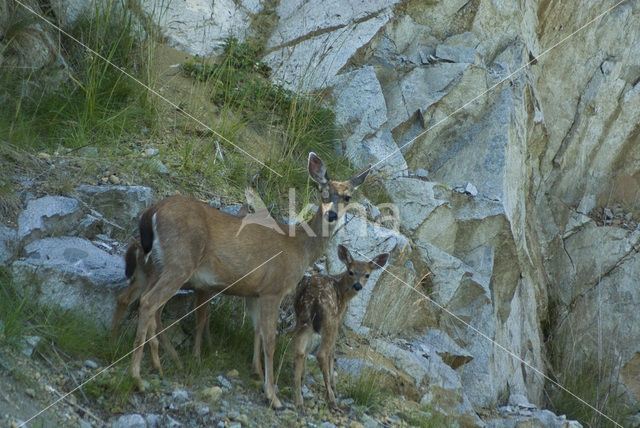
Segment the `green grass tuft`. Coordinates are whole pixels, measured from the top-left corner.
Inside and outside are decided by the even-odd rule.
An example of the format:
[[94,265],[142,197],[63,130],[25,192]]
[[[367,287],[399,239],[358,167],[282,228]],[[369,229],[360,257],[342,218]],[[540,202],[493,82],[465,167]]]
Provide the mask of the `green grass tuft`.
[[[0,132],[13,144],[19,147],[40,150],[53,150],[60,146],[72,148],[113,143],[120,140],[122,136],[149,124],[153,116],[137,83],[109,65],[100,57],[84,49],[78,49],[75,41],[63,37],[62,48],[67,55],[68,75],[61,85],[57,81],[55,88],[43,87],[42,81],[53,81],[49,75],[60,74],[60,70],[49,69],[27,74],[6,66],[0,73],[0,84],[3,88],[0,106]],[[92,15],[79,18],[71,30],[73,36],[111,62],[142,78],[146,76],[145,65],[141,60],[144,43],[136,41],[135,23],[131,13],[113,2],[96,4]],[[20,47],[19,31],[15,30],[16,35],[8,41],[7,52]],[[13,27],[25,28],[24,20],[16,17]]]
[[374,412],[382,408],[384,401],[393,394],[393,389],[390,384],[386,381],[385,376],[371,369],[367,369],[356,379],[349,376],[345,376],[342,382],[342,388],[345,396],[354,399],[356,405],[364,407],[367,412]]

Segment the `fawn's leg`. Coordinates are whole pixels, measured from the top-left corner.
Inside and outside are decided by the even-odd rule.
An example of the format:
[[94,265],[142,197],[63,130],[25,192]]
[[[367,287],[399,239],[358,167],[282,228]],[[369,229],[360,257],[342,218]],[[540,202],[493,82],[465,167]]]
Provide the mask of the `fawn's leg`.
[[136,299],[140,297],[141,292],[141,288],[137,281],[132,281],[125,289],[123,292],[118,295],[117,300],[117,305],[113,315],[112,324],[111,330],[113,339],[117,339],[117,333],[119,324],[121,319],[129,305]]
[[317,355],[317,359],[323,374],[326,390],[327,388],[327,400],[328,404],[331,408],[335,408],[335,396],[331,387],[330,368],[330,358],[335,341],[336,332],[328,331],[331,329],[322,330],[322,340]]
[[156,313],[156,324],[159,338],[162,345],[179,368],[182,369],[183,367],[182,363],[178,354],[165,331],[161,320],[161,316],[164,306],[164,304]]
[[335,362],[335,344],[332,348],[330,355],[329,364],[330,375],[331,387],[333,391],[334,396],[337,396],[336,382],[335,377],[335,370],[334,366]]
[[312,335],[312,331],[309,327],[301,326],[296,326],[294,344],[294,380],[296,395],[296,405],[299,409],[303,409],[303,398],[301,388],[304,383],[305,364],[307,356],[307,348],[309,339]]
[[163,335],[162,328],[160,321],[162,307],[160,307],[155,313],[153,320],[153,322],[150,326],[147,332],[147,342],[149,343],[151,358],[151,363],[153,368],[157,370],[158,374],[162,377],[163,376],[163,372],[159,356],[159,344],[158,335]]

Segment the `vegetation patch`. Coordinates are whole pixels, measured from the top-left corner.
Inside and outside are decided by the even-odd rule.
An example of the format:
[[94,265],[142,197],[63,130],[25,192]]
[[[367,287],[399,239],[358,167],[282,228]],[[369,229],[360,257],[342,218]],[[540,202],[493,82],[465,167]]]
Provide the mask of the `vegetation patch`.
[[[300,95],[269,81],[270,67],[259,59],[261,48],[248,42],[241,43],[230,37],[225,44],[223,54],[213,62],[197,57],[183,64],[182,69],[185,74],[204,84],[213,102],[229,116],[238,117],[240,121],[256,129],[263,134],[270,134],[272,141],[262,153],[262,158],[270,169],[264,168],[260,171],[261,180],[252,179],[250,184],[256,184],[267,204],[286,205],[289,187],[297,189],[308,199],[306,192],[307,186],[306,158],[309,152],[314,151],[320,155],[335,176],[345,176],[353,172],[347,162],[338,158],[334,153],[333,144],[338,137],[334,112],[322,105],[322,93]],[[278,177],[273,171],[283,176]]]

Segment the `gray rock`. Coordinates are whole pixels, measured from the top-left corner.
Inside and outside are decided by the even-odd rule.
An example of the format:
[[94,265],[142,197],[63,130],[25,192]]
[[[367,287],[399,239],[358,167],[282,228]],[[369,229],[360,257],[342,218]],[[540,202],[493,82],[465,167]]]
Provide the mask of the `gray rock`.
[[431,66],[416,68],[407,74],[399,83],[397,87],[398,92],[393,95],[392,104],[386,104],[389,111],[389,125],[392,129],[405,122],[417,112],[423,113],[431,106],[443,98],[448,92],[448,88],[459,80],[465,70],[470,65],[462,63],[438,63]]
[[166,165],[161,161],[158,159],[153,159],[152,162],[153,167],[155,168],[156,172],[162,175],[170,175],[170,171]]
[[508,401],[508,405],[515,406],[521,409],[527,409],[532,410],[537,408],[534,404],[531,404],[525,396],[521,394],[510,394]]
[[336,366],[339,370],[352,377],[357,379],[362,375],[365,370],[371,368],[371,369],[378,368],[374,364],[362,358],[336,358]]
[[424,180],[428,179],[428,173],[425,169],[419,168],[414,171],[415,176],[421,179],[425,179]]
[[253,14],[257,14],[261,12],[264,8],[264,0],[240,0],[240,3],[249,13]]
[[200,416],[204,416],[210,413],[210,409],[209,406],[203,405],[198,407],[197,407],[196,411]]
[[[167,3],[162,0],[149,0],[141,3],[141,11],[148,19],[152,19],[160,28],[169,45],[194,55],[199,55],[205,57],[221,53],[224,40],[231,37],[244,41],[251,22],[249,11],[241,3],[227,0],[212,2],[197,2],[193,1],[177,3],[171,2]],[[254,11],[259,7],[256,3],[248,0],[244,2]]]
[[370,212],[371,216],[374,220],[380,217],[381,213],[380,209],[376,206],[375,205],[371,205],[370,208]]
[[18,236],[16,231],[0,223],[0,267],[6,263],[14,257],[14,251]]
[[481,425],[481,422],[464,392],[458,373],[445,364],[436,353],[427,354],[411,351],[394,344],[375,338],[371,343],[372,348],[377,352],[392,361],[397,368],[411,377],[419,391],[420,389],[424,394],[421,400],[421,404],[430,406],[446,415],[453,415],[475,425]]
[[328,421],[324,421],[320,424],[320,428],[336,428],[336,425]]
[[222,375],[218,375],[217,378],[217,382],[224,388],[228,390],[230,390],[232,389],[232,385],[230,381],[223,376]]
[[311,2],[303,2],[296,0],[282,0],[276,10],[280,18],[280,26],[273,34],[267,45],[267,49],[282,45],[311,33],[315,33],[324,29],[332,29],[338,27],[344,28],[354,20],[364,20],[368,17],[374,16],[398,1],[373,0],[368,2],[360,2],[356,0],[348,0],[344,1],[332,0],[318,4]]
[[110,185],[100,186],[95,186],[83,185],[76,188],[75,191],[79,198],[108,219],[125,230],[134,230],[137,226],[136,218],[143,209],[151,205],[152,201],[151,188],[140,186],[114,186]]
[[310,399],[314,398],[314,395],[312,391],[305,385],[304,384],[301,388],[303,398],[306,399]]
[[188,391],[180,389],[177,389],[172,392],[172,399],[177,402],[179,403],[183,403],[189,400],[189,395]]
[[220,197],[214,197],[209,203],[209,205],[215,208],[219,209],[223,206],[222,205]]
[[227,213],[232,215],[237,216],[243,208],[242,205],[223,205],[225,206],[221,206],[220,210]]
[[72,25],[76,22],[79,17],[86,13],[90,13],[91,11],[90,3],[80,0],[52,0],[50,4],[60,25],[65,29],[71,29]]
[[428,216],[439,206],[447,201],[436,198],[434,191],[434,187],[439,183],[425,181],[412,178],[395,178],[397,179],[385,181],[385,186],[389,195],[394,203],[399,212],[401,229],[406,233],[410,233],[417,229]]
[[431,329],[424,335],[417,338],[410,343],[412,347],[426,353],[436,353],[442,358],[443,362],[453,368],[454,370],[469,362],[473,359],[473,355],[468,352],[457,344],[448,334],[438,329]]
[[455,189],[453,190],[459,193],[467,194],[473,196],[477,196],[478,192],[477,188],[471,183],[467,182],[465,185],[453,188]]
[[29,242],[44,236],[74,235],[76,226],[83,214],[79,201],[75,199],[61,196],[46,196],[41,198],[29,201],[25,210],[20,213],[18,219],[18,239],[24,242]]
[[468,63],[472,64],[475,62],[477,54],[476,50],[470,47],[462,46],[450,46],[441,44],[436,47],[436,57],[445,60],[457,63]]
[[344,147],[338,147],[339,152],[344,154],[350,159],[355,162],[357,167],[362,168],[367,164],[368,160],[360,158],[358,154],[359,147],[366,136],[375,134],[387,120],[387,109],[382,89],[375,73],[373,67],[366,66],[349,73],[345,73],[335,77],[332,82],[332,92],[335,98],[334,108],[336,115],[336,122],[339,126],[346,127],[351,131],[349,136],[344,143]]
[[165,414],[164,417],[165,419],[164,426],[169,427],[180,427],[184,425],[169,415]]
[[363,414],[361,418],[361,422],[365,427],[366,428],[375,428],[383,426],[383,424],[382,424],[369,415],[365,413],[366,414]]
[[148,428],[157,428],[161,427],[162,417],[161,415],[155,414],[147,414],[146,416],[145,414],[145,419],[148,426]]
[[60,307],[64,309],[75,309],[85,313],[93,319],[108,324],[113,313],[114,303],[113,287],[124,282],[124,263],[121,257],[109,254],[93,245],[90,241],[75,237],[66,237],[62,238],[46,238],[27,245],[24,250],[26,256],[14,262],[11,267],[16,283],[32,284],[35,279],[38,284],[38,298],[41,303]]
[[[390,12],[384,10],[356,23],[351,21],[330,32],[302,39],[298,44],[282,44],[285,39],[278,35],[299,33],[298,27],[312,21],[307,11],[291,15],[290,19],[280,20],[278,28],[271,34],[275,35],[268,41],[267,48],[275,48],[263,60],[268,63],[274,72],[272,78],[287,89],[302,90],[316,90],[331,84],[333,79],[356,51],[368,42],[392,17]],[[309,2],[305,8],[317,13],[336,16],[334,11],[344,5],[350,8],[346,3],[337,0],[329,2],[315,3]],[[340,46],[340,49],[333,49],[333,46]],[[372,3],[383,3],[377,0]],[[351,9],[350,14],[356,9]]]
[[[102,218],[99,218],[90,214],[88,214],[82,219],[78,225],[77,230],[80,235],[86,238],[90,239],[96,237],[105,229],[105,225]],[[111,229],[108,226],[107,229]]]
[[32,356],[33,352],[40,341],[42,337],[36,336],[25,336],[21,344],[21,348],[20,350],[22,354],[28,357]]
[[83,365],[88,368],[90,369],[94,369],[94,370],[98,368],[98,364],[95,362],[91,360],[85,360]]
[[126,414],[128,415],[123,415],[117,418],[111,425],[112,428],[147,428],[147,424],[143,416],[139,414]]

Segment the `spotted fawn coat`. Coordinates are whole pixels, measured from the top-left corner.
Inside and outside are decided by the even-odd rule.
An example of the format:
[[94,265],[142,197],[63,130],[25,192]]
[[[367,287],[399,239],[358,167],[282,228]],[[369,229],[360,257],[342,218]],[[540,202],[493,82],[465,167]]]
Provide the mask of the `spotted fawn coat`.
[[305,277],[299,282],[294,300],[294,307],[296,315],[295,344],[294,376],[296,392],[296,404],[301,409],[303,405],[301,386],[304,375],[309,340],[314,331],[322,336],[321,344],[317,353],[317,359],[322,371],[327,391],[327,400],[330,406],[335,406],[335,382],[333,366],[334,356],[334,346],[339,328],[343,321],[349,302],[365,285],[372,271],[382,267],[387,263],[388,253],[377,255],[373,260],[366,262],[354,260],[347,249],[343,245],[338,245],[338,257],[347,267],[347,271],[336,277],[321,275]]

